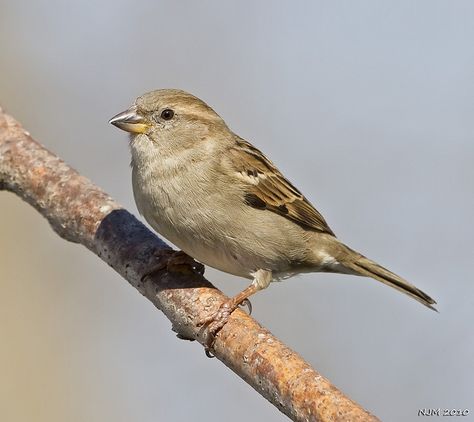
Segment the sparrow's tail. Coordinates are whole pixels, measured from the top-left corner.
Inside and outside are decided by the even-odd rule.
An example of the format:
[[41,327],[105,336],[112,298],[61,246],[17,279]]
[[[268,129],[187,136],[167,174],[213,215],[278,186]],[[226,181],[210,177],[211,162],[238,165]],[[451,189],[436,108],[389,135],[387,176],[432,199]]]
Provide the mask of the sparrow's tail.
[[340,264],[352,274],[370,277],[375,279],[404,293],[412,297],[432,310],[437,311],[432,305],[436,304],[436,301],[419,289],[402,278],[381,266],[375,262],[367,258],[355,251],[344,245],[344,250],[340,249],[340,253],[337,258]]

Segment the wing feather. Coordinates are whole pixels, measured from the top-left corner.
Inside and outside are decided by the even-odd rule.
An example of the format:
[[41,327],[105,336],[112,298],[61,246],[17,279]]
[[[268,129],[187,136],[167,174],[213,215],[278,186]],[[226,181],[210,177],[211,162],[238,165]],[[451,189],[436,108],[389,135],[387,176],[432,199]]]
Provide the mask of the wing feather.
[[259,150],[241,138],[237,138],[236,145],[231,148],[225,158],[240,178],[246,182],[245,202],[252,207],[273,212],[283,216],[306,228],[334,235],[323,217],[304,196],[301,192],[286,179],[270,160],[265,157]]

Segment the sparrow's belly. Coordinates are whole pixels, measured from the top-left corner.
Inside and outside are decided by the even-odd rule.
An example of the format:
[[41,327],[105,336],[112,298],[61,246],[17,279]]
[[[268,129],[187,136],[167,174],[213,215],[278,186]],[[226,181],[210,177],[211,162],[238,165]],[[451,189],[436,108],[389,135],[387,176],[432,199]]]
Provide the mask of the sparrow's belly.
[[[194,189],[187,191],[182,188],[183,183],[162,184],[151,192],[147,191],[148,183],[138,183],[134,180],[134,194],[138,209],[152,227],[161,235],[201,263],[231,274],[252,279],[252,273],[260,269],[271,270],[276,278],[283,278],[305,270],[302,262],[307,244],[304,232],[299,226],[272,212],[255,209],[245,204],[237,193],[228,192],[224,203],[218,189],[214,193],[202,192],[194,185]],[[175,186],[180,186],[180,191],[175,190]]]
[[167,220],[160,218],[160,212],[144,216],[150,225],[160,234],[179,248],[198,261],[206,265],[231,274],[247,278],[252,278],[251,273],[265,265],[267,265],[240,246],[238,241],[227,238],[215,238],[212,231],[203,231],[196,233],[195,226],[188,224],[183,225],[179,224],[169,224]]
[[211,246],[204,245],[198,241],[191,238],[177,237],[173,240],[170,235],[169,240],[189,255],[198,261],[206,265],[227,273],[246,278],[252,278],[252,274],[255,270],[254,268],[262,266],[254,259],[250,259],[234,251],[233,245],[227,245],[223,242],[217,241]]
[[[289,230],[285,230],[286,220],[275,222],[270,220],[265,228],[258,219],[245,219],[245,221],[229,221],[225,219],[213,218],[207,221],[202,216],[189,217],[184,224],[178,223],[170,224],[165,211],[159,212],[155,212],[144,215],[148,222],[156,231],[196,260],[206,265],[231,274],[247,278],[252,278],[252,274],[259,269],[271,270],[275,279],[287,278],[298,273],[308,271],[301,259],[305,254],[303,250],[306,243],[301,235],[295,236],[290,235],[291,225]],[[298,244],[290,244],[288,238],[299,239]],[[280,230],[271,227],[270,223],[278,225]],[[267,213],[260,210],[251,210],[257,213]]]

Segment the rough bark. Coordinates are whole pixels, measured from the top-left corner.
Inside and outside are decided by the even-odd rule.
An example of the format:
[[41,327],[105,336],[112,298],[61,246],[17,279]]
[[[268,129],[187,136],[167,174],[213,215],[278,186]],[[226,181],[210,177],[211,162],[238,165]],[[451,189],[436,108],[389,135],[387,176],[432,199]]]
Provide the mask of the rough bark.
[[[58,235],[69,241],[82,244],[108,264],[167,316],[171,322],[174,331],[187,338],[205,342],[205,333],[195,324],[219,306],[226,297],[197,272],[187,274],[166,269],[169,247],[108,195],[34,140],[15,120],[0,109],[0,189],[11,191],[37,209],[49,222]],[[294,421],[374,421],[379,420],[348,398],[300,357],[244,312],[237,310],[216,337],[213,353],[239,376]],[[158,263],[163,263],[164,270],[141,282],[141,276]]]

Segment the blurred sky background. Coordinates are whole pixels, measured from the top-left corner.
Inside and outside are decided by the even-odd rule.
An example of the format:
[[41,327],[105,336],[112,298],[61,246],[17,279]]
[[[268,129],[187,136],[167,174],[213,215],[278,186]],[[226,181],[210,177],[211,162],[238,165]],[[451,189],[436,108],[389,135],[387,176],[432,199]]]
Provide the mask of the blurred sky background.
[[[340,239],[408,279],[439,301],[439,315],[413,300],[370,279],[328,274],[308,274],[273,286],[253,298],[254,316],[348,395],[385,421],[416,421],[419,408],[471,409],[463,421],[474,420],[474,287],[472,271],[474,256],[474,2],[470,1],[188,1],[0,1],[0,105],[19,120],[32,135],[136,214],[131,187],[127,135],[107,123],[110,117],[128,107],[138,95],[156,88],[183,88],[207,101],[227,122],[233,130],[263,150],[323,214]],[[166,317],[88,250],[60,239],[37,212],[10,193],[0,192],[0,420],[7,422],[197,421],[288,420],[217,360],[207,359],[200,345],[177,340]],[[247,281],[207,269],[208,278],[230,296],[246,286]]]

